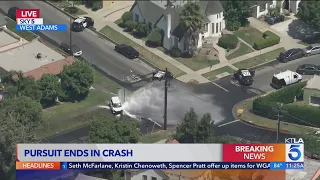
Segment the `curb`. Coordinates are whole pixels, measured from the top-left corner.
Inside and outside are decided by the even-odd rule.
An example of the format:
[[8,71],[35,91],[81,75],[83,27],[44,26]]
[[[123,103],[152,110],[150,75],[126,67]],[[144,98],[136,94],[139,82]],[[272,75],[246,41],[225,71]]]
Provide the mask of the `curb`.
[[[245,100],[243,100],[234,105],[232,109],[232,113],[235,119],[239,119],[241,122],[250,126],[251,126],[261,129],[272,131],[276,131],[276,129],[266,127],[258,125],[255,124],[242,119],[242,118],[236,115],[236,108],[239,104],[243,102]],[[286,130],[280,130],[281,133],[293,135],[299,135],[294,133],[293,133]],[[249,99],[253,99],[260,96],[256,96]]]
[[[120,43],[118,43],[105,35],[102,33],[93,28],[87,28],[90,30],[107,40],[113,43],[114,44],[118,45]],[[68,16],[74,19],[76,19],[76,17],[64,11],[60,8],[54,5],[54,4],[47,0],[41,0],[45,2],[56,9]],[[159,68],[145,59],[141,57],[137,58],[142,61],[146,64],[152,68],[156,70],[160,70]],[[111,26],[110,28],[112,28]]]

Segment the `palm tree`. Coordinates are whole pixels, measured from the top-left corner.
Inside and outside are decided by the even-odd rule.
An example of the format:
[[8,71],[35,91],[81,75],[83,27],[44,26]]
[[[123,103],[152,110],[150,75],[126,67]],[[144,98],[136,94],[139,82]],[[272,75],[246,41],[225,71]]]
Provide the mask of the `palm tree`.
[[186,4],[180,14],[180,22],[186,32],[185,37],[185,41],[188,41],[184,44],[188,44],[187,48],[189,52],[189,54],[193,55],[196,52],[198,44],[199,37],[199,33],[200,33],[204,23],[204,18],[200,7],[197,3],[191,2],[187,4]]

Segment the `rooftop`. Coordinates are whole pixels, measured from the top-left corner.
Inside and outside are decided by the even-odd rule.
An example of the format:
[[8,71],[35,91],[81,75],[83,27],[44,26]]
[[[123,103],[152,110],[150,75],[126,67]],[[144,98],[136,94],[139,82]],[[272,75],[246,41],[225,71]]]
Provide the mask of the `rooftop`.
[[[31,71],[29,71],[23,74],[25,78],[26,77],[30,76],[33,77],[37,80],[40,80],[43,74],[52,74],[57,75],[61,73],[65,65],[70,65],[74,62],[73,57],[69,56],[69,57],[54,62],[40,67],[40,68],[35,69]],[[13,79],[16,79],[17,77],[18,76],[14,76]]]
[[313,89],[320,90],[320,82],[319,84],[320,80],[320,76],[316,75],[312,77],[307,83],[307,84],[305,88],[309,89]]
[[6,32],[7,31],[0,30],[0,47],[3,47],[8,45],[19,41],[19,40],[15,38],[11,35]]
[[35,69],[37,69],[45,65],[64,59],[64,56],[61,55],[52,49],[41,43],[37,41],[33,41],[29,43],[18,47],[13,49],[8,50],[0,53],[0,66],[7,71],[15,70],[16,71],[22,71],[23,73],[31,71]]

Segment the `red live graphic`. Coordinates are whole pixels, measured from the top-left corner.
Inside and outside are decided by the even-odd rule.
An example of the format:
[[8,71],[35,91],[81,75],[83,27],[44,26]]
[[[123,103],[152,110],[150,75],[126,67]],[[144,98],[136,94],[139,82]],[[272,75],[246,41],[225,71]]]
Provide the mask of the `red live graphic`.
[[38,9],[17,9],[16,12],[16,18],[40,18],[40,10]]

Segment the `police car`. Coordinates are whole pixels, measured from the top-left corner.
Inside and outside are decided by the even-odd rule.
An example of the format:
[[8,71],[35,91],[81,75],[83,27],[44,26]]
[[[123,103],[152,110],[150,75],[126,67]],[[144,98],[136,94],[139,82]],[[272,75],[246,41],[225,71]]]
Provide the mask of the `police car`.
[[253,70],[244,69],[240,69],[236,71],[233,75],[234,79],[238,81],[241,85],[252,85],[253,81],[253,78],[255,74],[255,71]]
[[299,82],[302,80],[302,76],[299,73],[288,70],[287,71],[281,72],[277,74],[273,74],[275,75],[273,76],[271,86],[276,89],[279,89],[286,86]]
[[92,18],[88,17],[78,17],[78,18],[74,20],[71,26],[72,30],[78,32],[82,31],[86,28],[93,27],[94,25],[94,20]]

